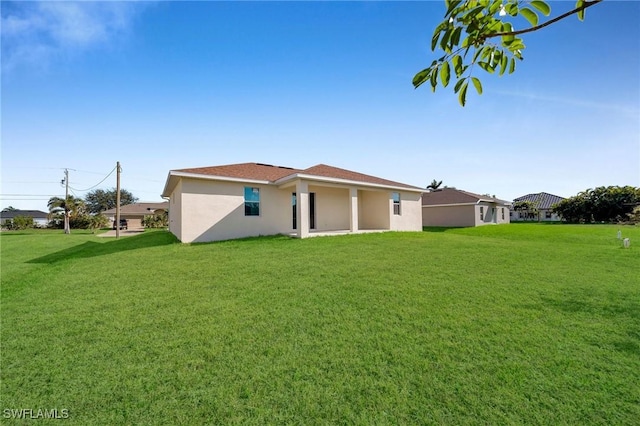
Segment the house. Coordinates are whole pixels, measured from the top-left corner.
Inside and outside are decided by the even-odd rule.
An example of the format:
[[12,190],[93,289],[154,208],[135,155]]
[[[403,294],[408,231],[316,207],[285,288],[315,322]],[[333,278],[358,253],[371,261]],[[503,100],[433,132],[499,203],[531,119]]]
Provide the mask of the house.
[[205,242],[263,235],[288,234],[299,238],[338,233],[353,233],[379,231],[421,231],[421,211],[420,206],[421,188],[322,164],[304,170],[259,163],[236,164],[175,170],[169,172],[162,196],[170,199],[169,218],[169,229],[181,242]]
[[[539,193],[529,194],[514,199],[510,214],[512,221],[561,221],[560,217],[552,211],[554,205],[564,200],[565,198],[555,195],[543,192]],[[520,202],[530,202],[535,210],[533,212],[524,210],[525,211],[519,211],[513,208]]]
[[[142,219],[146,216],[160,214],[167,211],[169,204],[168,202],[144,202],[140,203],[136,203],[120,206],[120,218],[127,220],[129,229],[143,228]],[[116,209],[114,208],[102,212],[112,223],[116,218]]]
[[0,214],[0,223],[3,225],[8,221],[20,216],[23,217],[29,217],[33,218],[35,226],[40,227],[46,227],[48,224],[48,214],[44,212],[37,210],[3,210]]
[[510,222],[509,212],[510,202],[502,200],[489,196],[476,194],[452,188],[444,188],[429,192],[425,192],[422,196],[422,226],[463,227],[470,227],[491,224],[501,224]]

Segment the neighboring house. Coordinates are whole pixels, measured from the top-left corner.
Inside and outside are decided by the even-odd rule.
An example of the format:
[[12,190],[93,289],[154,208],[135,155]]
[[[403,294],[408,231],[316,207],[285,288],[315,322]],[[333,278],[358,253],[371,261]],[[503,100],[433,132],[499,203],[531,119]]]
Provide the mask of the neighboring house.
[[422,226],[463,227],[470,227],[491,224],[502,224],[510,222],[509,211],[510,202],[484,195],[476,194],[452,188],[444,188],[429,192],[425,192],[422,196]]
[[512,221],[560,221],[561,219],[558,215],[552,212],[553,206],[558,203],[564,200],[566,198],[543,192],[540,193],[530,194],[514,199],[512,204],[514,205],[519,202],[527,201],[532,203],[535,209],[537,209],[537,213],[531,212],[513,210],[513,205],[510,215]]
[[[168,210],[169,202],[158,202],[154,203],[146,202],[141,203],[137,203],[120,206],[120,218],[127,220],[129,229],[143,228],[142,219],[146,216],[160,214]],[[115,221],[116,215],[116,209],[114,208],[102,212],[111,222]]]
[[162,196],[170,199],[169,230],[181,241],[186,243],[225,240],[252,236],[285,234],[302,238],[329,233],[353,233],[373,231],[421,231],[421,188],[322,164],[303,170],[258,163],[243,163],[230,165],[174,170],[169,172]]
[[25,217],[32,217],[34,221],[34,225],[40,227],[46,227],[48,223],[48,214],[44,212],[37,210],[9,210],[0,212],[0,222],[3,226],[7,220],[12,220],[16,217],[20,216]]

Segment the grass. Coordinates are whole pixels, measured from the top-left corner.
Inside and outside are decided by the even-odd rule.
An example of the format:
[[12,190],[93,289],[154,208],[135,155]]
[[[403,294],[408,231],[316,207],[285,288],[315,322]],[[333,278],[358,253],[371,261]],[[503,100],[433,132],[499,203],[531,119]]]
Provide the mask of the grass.
[[386,233],[295,240],[280,236],[206,244],[179,245],[169,233],[157,231],[118,240],[97,238],[89,233],[30,232],[1,234],[2,376],[0,409],[68,409],[68,424],[472,424],[635,424],[640,416],[640,254],[640,228],[622,227],[623,235],[633,241],[630,249],[623,249],[613,226],[514,224],[476,228],[427,230],[421,233]]

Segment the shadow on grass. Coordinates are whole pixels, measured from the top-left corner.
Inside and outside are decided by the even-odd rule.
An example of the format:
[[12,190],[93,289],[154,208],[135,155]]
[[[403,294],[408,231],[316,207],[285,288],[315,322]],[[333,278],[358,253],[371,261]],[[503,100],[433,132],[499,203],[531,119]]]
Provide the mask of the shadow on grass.
[[423,227],[423,232],[427,232],[438,233],[446,232],[450,230],[458,229],[462,229],[464,227],[438,227],[430,226],[428,227]]
[[262,242],[283,240],[292,240],[296,239],[288,235],[280,234],[276,234],[274,235],[264,235],[232,239],[215,241],[201,242],[193,242],[187,244],[194,245],[231,244],[235,244],[245,242]]
[[88,258],[106,255],[126,251],[172,244],[178,242],[174,235],[169,232],[165,231],[163,232],[152,232],[124,238],[102,243],[91,241],[34,259],[28,261],[27,263],[46,264],[52,264],[57,262],[71,259]]

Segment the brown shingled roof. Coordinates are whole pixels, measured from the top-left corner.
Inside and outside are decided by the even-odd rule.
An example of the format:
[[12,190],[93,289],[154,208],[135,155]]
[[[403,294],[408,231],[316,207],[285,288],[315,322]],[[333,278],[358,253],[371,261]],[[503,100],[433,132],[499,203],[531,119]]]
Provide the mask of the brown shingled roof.
[[274,181],[297,172],[298,170],[286,167],[269,165],[260,163],[242,163],[236,164],[207,167],[193,168],[174,170],[179,172],[215,176],[243,179],[259,180]]
[[476,203],[480,200],[494,202],[502,204],[508,204],[508,202],[489,196],[477,194],[453,188],[443,188],[435,191],[423,193],[422,200],[422,205],[427,206],[453,204]]
[[365,183],[401,187],[415,189],[422,189],[417,187],[360,173],[323,164],[319,164],[303,170],[286,167],[269,165],[260,163],[241,163],[235,164],[208,167],[192,168],[173,170],[176,172],[241,179],[260,180],[274,182],[280,179],[297,174],[301,174],[322,177],[347,180]]
[[420,188],[413,186],[368,175],[323,164],[319,164],[301,171],[300,173],[308,175],[339,179],[349,180],[359,182],[392,186],[404,187],[414,189],[420,189]]

